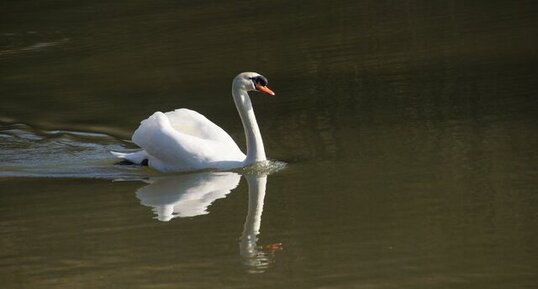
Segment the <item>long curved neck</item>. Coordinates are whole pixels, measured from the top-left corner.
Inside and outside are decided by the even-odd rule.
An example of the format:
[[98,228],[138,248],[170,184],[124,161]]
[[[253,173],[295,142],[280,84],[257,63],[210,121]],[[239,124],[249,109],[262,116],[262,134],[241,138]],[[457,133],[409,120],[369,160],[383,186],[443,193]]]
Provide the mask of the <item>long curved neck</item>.
[[234,83],[232,90],[233,98],[241,119],[244,129],[246,138],[247,154],[245,161],[246,165],[261,161],[265,161],[266,157],[262,137],[256,119],[250,98],[246,90]]

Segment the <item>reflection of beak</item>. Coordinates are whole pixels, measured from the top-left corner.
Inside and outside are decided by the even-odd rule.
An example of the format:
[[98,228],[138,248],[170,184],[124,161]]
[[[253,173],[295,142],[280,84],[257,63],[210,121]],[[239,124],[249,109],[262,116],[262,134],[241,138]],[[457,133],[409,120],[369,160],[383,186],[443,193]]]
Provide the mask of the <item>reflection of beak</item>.
[[275,95],[275,93],[270,89],[266,86],[263,86],[259,84],[256,84],[256,89],[261,92],[263,92],[270,95]]

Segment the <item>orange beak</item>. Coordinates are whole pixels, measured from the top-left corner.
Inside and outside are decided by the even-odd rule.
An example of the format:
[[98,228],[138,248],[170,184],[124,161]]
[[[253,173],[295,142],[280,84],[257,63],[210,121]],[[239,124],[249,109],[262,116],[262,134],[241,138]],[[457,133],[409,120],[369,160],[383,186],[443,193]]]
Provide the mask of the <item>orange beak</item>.
[[266,86],[261,86],[263,85],[256,84],[256,89],[261,92],[271,95],[275,95],[275,93],[270,89]]

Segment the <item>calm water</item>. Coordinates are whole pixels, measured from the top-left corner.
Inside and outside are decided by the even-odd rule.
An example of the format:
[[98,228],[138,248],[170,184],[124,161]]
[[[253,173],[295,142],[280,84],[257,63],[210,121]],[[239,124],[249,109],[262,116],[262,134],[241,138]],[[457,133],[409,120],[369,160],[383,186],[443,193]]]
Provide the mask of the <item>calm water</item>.
[[[3,1],[0,5],[0,283],[2,288],[538,288],[538,153],[537,81],[538,77],[538,6],[532,1],[430,1],[426,3],[363,1],[316,2],[312,1],[202,1]],[[252,96],[269,158],[287,163],[285,168],[265,176],[247,169],[235,172],[163,175],[145,168],[117,166],[108,151],[135,149],[128,139],[140,121],[155,111],[189,106],[218,123],[243,146],[243,131],[230,95],[231,79],[240,71],[257,71],[268,77],[276,97]]]

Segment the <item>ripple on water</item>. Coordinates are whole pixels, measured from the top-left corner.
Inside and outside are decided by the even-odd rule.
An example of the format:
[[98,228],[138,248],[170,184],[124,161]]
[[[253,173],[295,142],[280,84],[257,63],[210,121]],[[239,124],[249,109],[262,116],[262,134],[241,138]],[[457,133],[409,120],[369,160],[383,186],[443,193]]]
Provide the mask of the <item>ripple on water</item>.
[[238,172],[242,174],[259,175],[268,175],[274,173],[283,169],[287,166],[287,163],[281,161],[271,160],[266,160],[268,161],[259,162],[249,166],[239,169]]
[[126,143],[106,134],[59,130],[40,130],[24,124],[10,124],[8,125],[0,125],[0,177],[72,177],[95,178],[108,178],[112,179],[121,178],[140,178],[146,175],[147,169],[138,167],[120,166],[113,166],[116,160],[109,152],[113,150],[126,150]]

